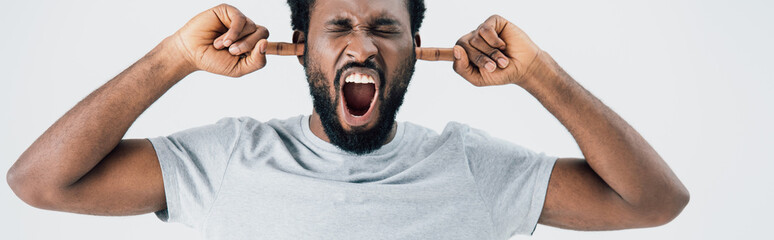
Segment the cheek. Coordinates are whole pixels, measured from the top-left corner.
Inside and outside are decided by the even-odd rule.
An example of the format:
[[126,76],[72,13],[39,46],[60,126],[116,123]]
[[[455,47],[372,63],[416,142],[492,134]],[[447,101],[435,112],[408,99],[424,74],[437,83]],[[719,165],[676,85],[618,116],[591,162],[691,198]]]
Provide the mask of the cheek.
[[[340,44],[333,40],[324,38],[319,36],[314,42],[307,42],[307,45],[310,56],[311,61],[315,61],[315,64],[327,72],[333,72],[335,75],[335,68],[337,56],[340,56],[341,51],[345,46],[338,46]],[[329,76],[330,79],[334,76]]]
[[[325,78],[320,80],[326,81],[326,84],[332,88],[333,88],[335,80],[336,74],[335,63],[331,57],[325,57],[330,55],[331,53],[326,50],[317,48],[310,47],[307,52],[305,63],[319,73]],[[331,92],[335,90],[331,89]]]
[[[404,38],[399,40],[383,40],[378,43],[378,47],[383,59],[385,67],[387,68],[385,74],[390,75],[394,75],[394,73],[398,72],[399,68],[404,67],[406,59],[414,58],[415,50],[413,44],[413,40],[410,38]],[[386,76],[389,78],[394,76]]]
[[[400,87],[405,87],[408,82],[408,79],[402,79],[406,76],[406,71],[411,71],[408,69],[412,68],[415,61],[415,53],[412,40],[407,43],[395,44],[385,44],[382,49],[382,56],[385,62],[386,68],[384,73],[386,78],[392,82],[387,82],[389,88]],[[389,93],[390,89],[385,89],[385,93]]]

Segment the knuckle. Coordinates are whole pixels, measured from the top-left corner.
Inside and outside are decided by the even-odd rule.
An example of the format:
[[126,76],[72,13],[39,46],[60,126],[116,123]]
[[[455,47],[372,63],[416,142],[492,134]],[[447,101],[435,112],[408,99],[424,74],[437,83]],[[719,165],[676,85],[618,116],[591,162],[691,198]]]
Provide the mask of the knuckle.
[[483,67],[487,62],[486,57],[484,55],[480,54],[478,54],[475,58],[474,60],[477,66]]
[[268,29],[263,26],[259,25],[256,25],[257,28],[256,31],[257,32],[262,35],[264,35],[268,37],[269,35],[270,34]]
[[474,30],[474,34],[479,36],[485,33],[485,29],[483,25],[481,26],[480,26]]
[[257,25],[251,21],[248,20],[250,19],[246,19],[244,22],[244,24],[243,28],[248,29],[256,29],[257,27]]
[[477,37],[470,39],[470,44],[474,46],[479,46],[481,42],[481,39]]
[[499,50],[495,49],[491,51],[490,51],[489,55],[488,53],[489,56],[495,58],[493,57],[497,56],[499,57],[501,54]]

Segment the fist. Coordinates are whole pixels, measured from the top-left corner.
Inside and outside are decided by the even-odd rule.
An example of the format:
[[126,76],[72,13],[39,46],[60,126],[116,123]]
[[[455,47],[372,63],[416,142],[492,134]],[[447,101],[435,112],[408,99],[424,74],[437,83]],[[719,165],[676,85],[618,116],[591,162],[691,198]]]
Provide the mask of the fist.
[[259,69],[265,66],[266,60],[264,52],[267,38],[269,34],[268,30],[262,26],[257,25],[234,7],[226,4],[222,4],[196,15],[172,36],[169,44],[175,45],[173,49],[178,49],[189,64],[198,70],[204,70],[212,73],[234,77],[239,77]]
[[498,15],[493,15],[473,31],[465,35],[458,40],[454,48],[455,59],[453,67],[456,72],[475,86],[485,86],[509,84],[522,85],[527,79],[527,73],[537,59],[541,51],[520,28]]

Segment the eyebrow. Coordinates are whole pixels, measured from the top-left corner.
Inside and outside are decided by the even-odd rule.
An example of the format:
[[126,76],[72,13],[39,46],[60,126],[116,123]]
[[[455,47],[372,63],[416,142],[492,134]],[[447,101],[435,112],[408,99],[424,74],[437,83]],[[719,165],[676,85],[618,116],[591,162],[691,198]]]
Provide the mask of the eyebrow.
[[339,17],[341,18],[337,18],[327,21],[326,24],[327,25],[343,26],[347,27],[351,26],[351,22],[353,22],[348,18],[343,18]]
[[395,25],[400,25],[400,23],[396,20],[392,18],[382,16],[374,19],[370,22],[370,25],[375,26]]

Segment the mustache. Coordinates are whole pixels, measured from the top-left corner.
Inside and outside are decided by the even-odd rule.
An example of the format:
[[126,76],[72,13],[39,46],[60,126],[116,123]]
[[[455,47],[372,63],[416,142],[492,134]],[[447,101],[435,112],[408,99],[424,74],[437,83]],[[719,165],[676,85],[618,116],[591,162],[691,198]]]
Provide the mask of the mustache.
[[368,58],[363,62],[355,62],[355,61],[347,63],[338,70],[339,73],[353,67],[357,67],[368,68],[373,69],[377,71],[381,71],[381,70],[372,58]]

